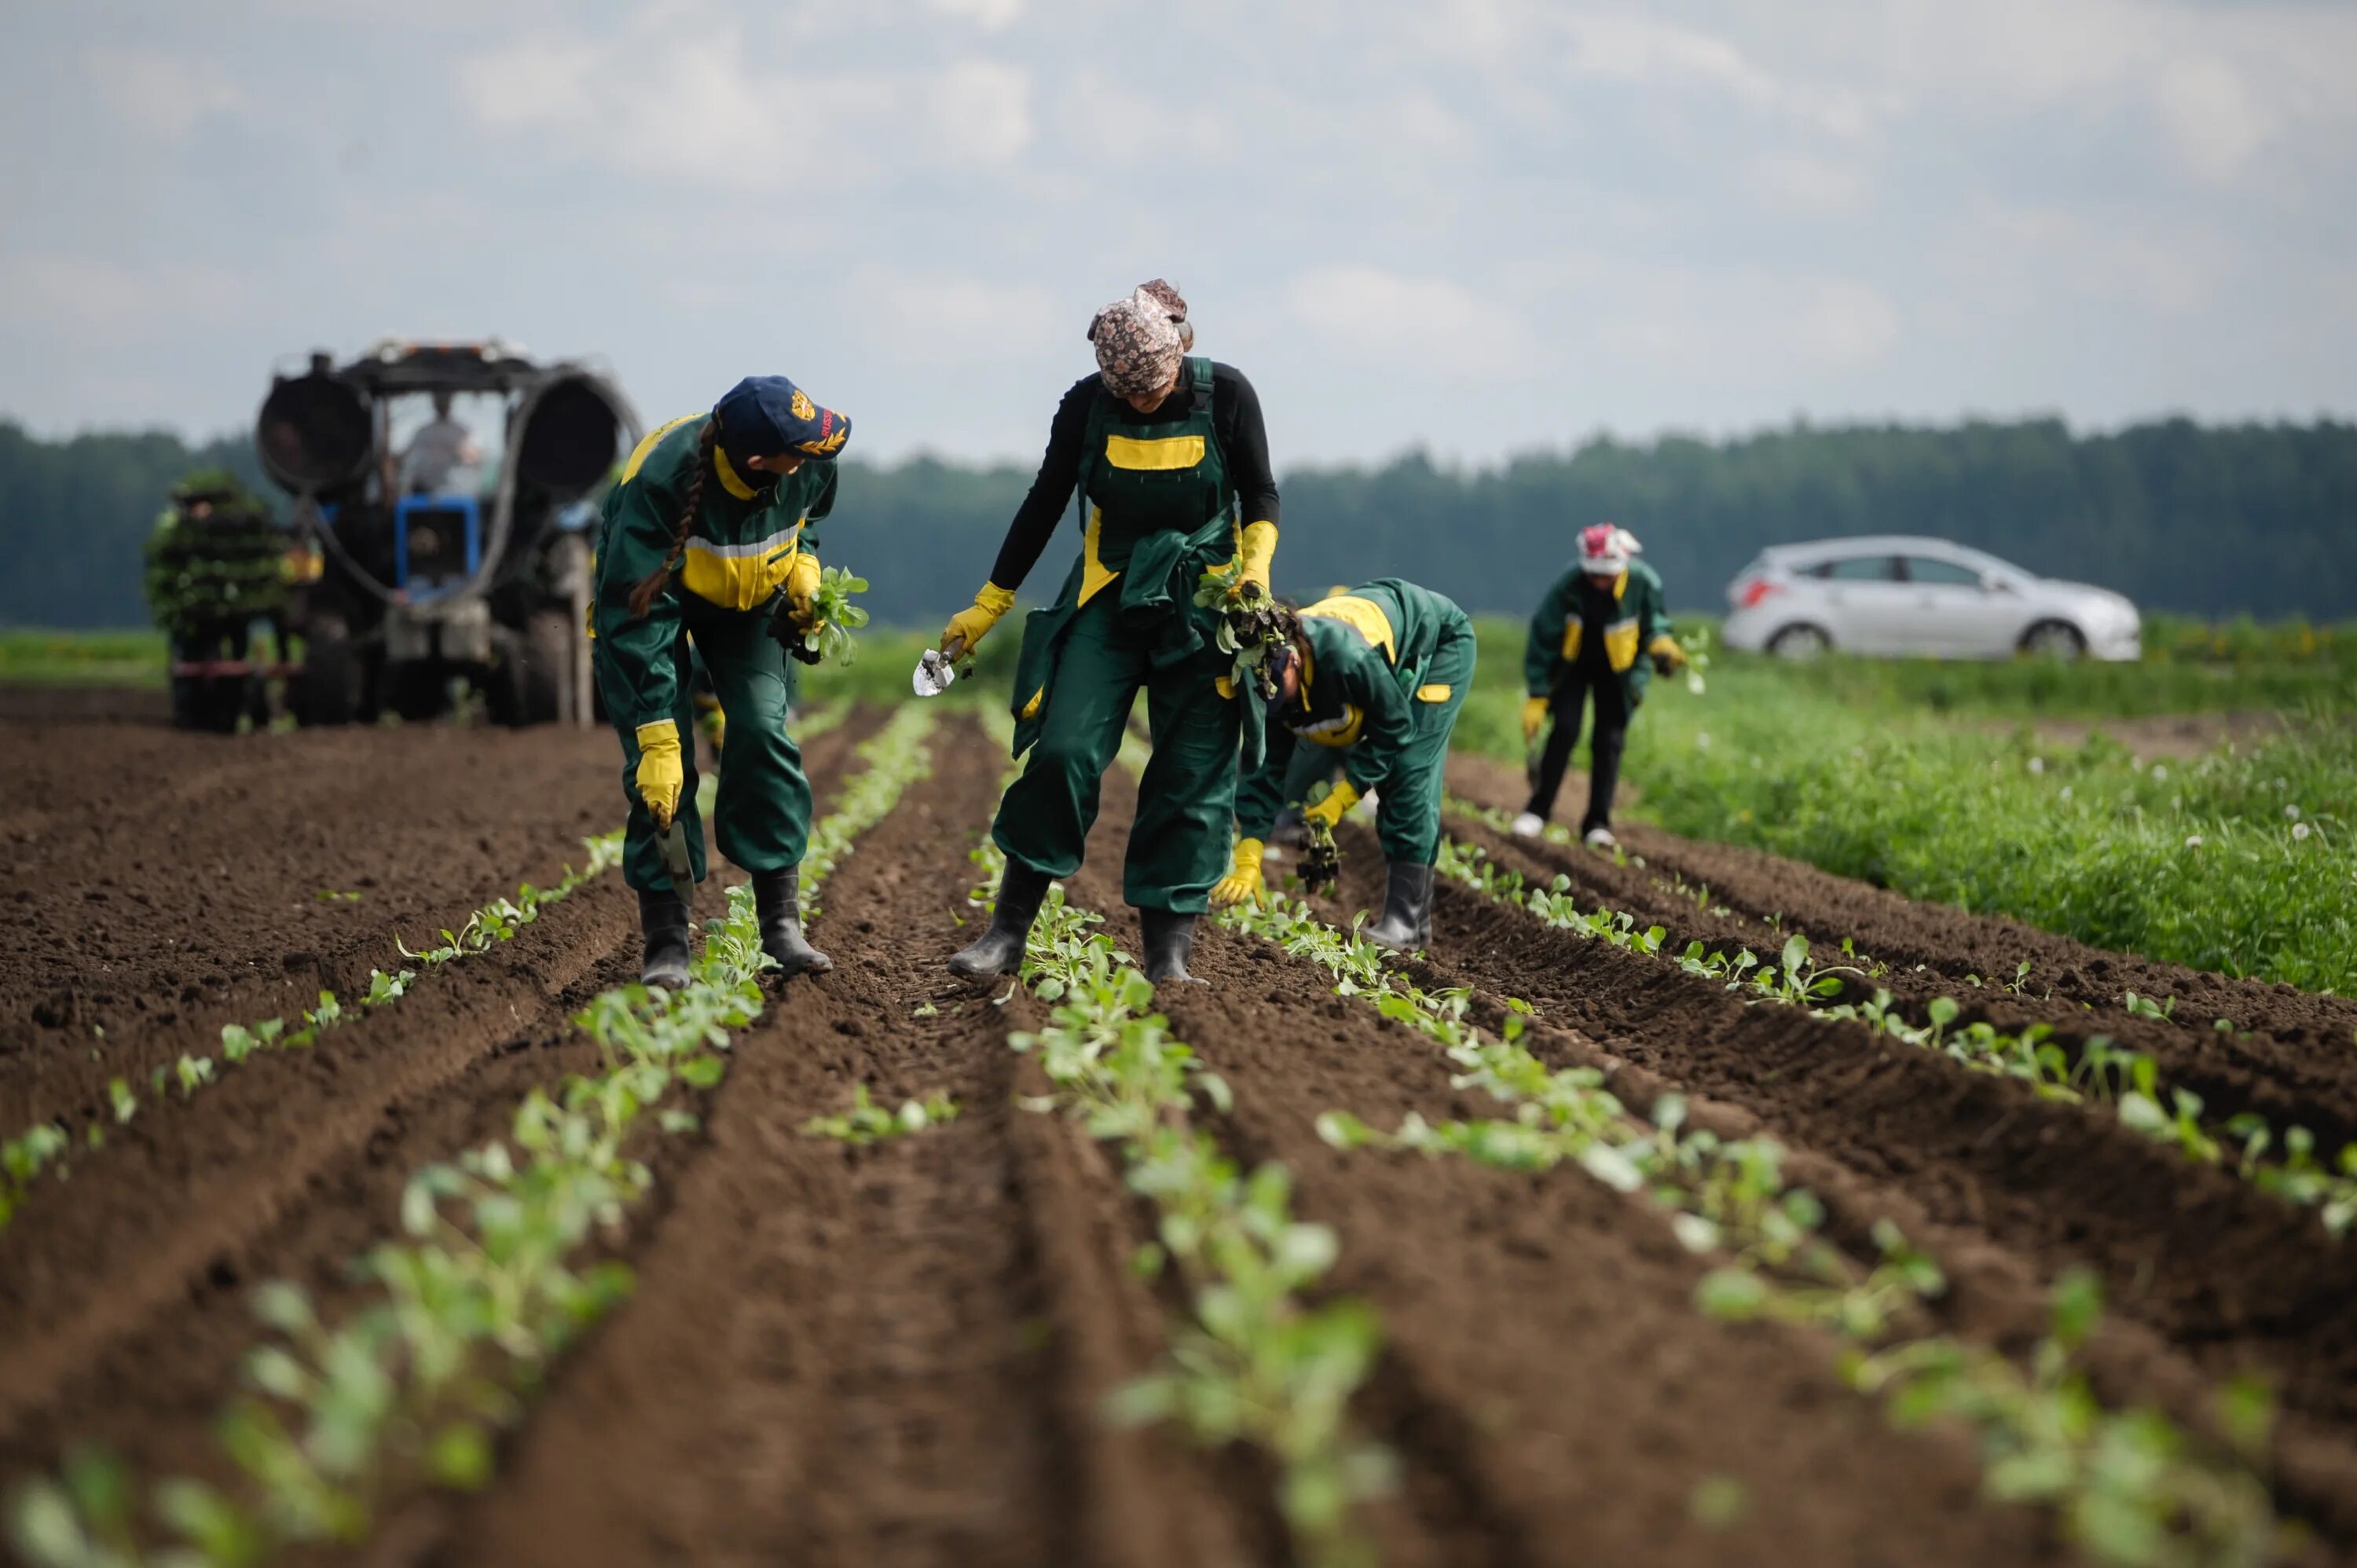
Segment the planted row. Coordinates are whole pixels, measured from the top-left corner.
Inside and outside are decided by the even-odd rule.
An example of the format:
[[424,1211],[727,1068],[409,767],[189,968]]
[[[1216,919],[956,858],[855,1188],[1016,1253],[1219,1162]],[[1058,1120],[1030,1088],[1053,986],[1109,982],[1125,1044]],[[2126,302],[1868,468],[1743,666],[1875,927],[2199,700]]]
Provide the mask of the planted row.
[[[1224,1113],[1231,1093],[1153,1009],[1154,988],[1126,952],[1098,929],[1103,917],[1069,904],[1060,886],[1050,889],[1029,936],[1022,979],[1051,1010],[1046,1028],[1012,1035],[1014,1047],[1035,1055],[1056,1093],[1030,1109],[1062,1112],[1121,1150],[1127,1185],[1155,1206],[1157,1240],[1137,1261],[1147,1271],[1175,1270],[1193,1309],[1159,1369],[1119,1391],[1111,1412],[1124,1423],[1172,1422],[1206,1447],[1250,1442],[1278,1465],[1278,1507],[1302,1562],[1338,1568],[1376,1561],[1374,1546],[1353,1523],[1354,1505],[1389,1485],[1389,1455],[1352,1434],[1348,1404],[1380,1354],[1380,1325],[1364,1303],[1346,1298],[1312,1307],[1300,1297],[1330,1270],[1338,1247],[1331,1229],[1292,1218],[1288,1172],[1273,1162],[1247,1173],[1189,1120],[1199,1102]],[[988,840],[973,855],[985,875],[972,901],[987,910],[1005,860]]]
[[[148,1101],[162,1103],[175,1089],[183,1101],[217,1080],[221,1065],[236,1066],[256,1052],[305,1048],[355,1015],[331,990],[321,990],[317,1005],[292,1021],[284,1016],[221,1026],[220,1057],[183,1053],[175,1063],[155,1069],[146,1086]],[[397,942],[403,957],[432,968],[462,957],[481,954],[513,938],[544,910],[620,862],[622,833],[618,831],[582,840],[587,857],[581,870],[567,866],[558,884],[544,889],[523,883],[514,898],[502,897],[473,912],[457,930],[443,929],[441,945],[418,953]],[[34,1183],[46,1170],[62,1177],[57,1167],[79,1142],[86,1151],[103,1147],[106,1125],[127,1123],[143,1106],[138,1089],[119,1076],[109,1081],[107,1113],[85,1118],[78,1133],[63,1119],[38,1124],[0,1144],[0,1230],[30,1197]],[[358,1011],[373,1011],[404,996],[418,973],[406,968],[392,973],[374,969]]]
[[1821,1237],[1822,1205],[1781,1178],[1780,1149],[1765,1139],[1727,1140],[1688,1126],[1682,1097],[1661,1096],[1649,1123],[1631,1115],[1591,1069],[1550,1069],[1523,1046],[1521,1011],[1492,1038],[1467,1021],[1467,991],[1423,991],[1389,965],[1386,951],[1327,925],[1306,905],[1276,895],[1264,907],[1243,906],[1220,917],[1231,929],[1262,937],[1328,971],[1338,994],[1355,996],[1442,1047],[1458,1088],[1478,1088],[1513,1110],[1513,1116],[1430,1124],[1414,1116],[1388,1133],[1339,1111],[1320,1118],[1319,1133],[1339,1147],[1379,1146],[1468,1156],[1506,1168],[1533,1171],[1568,1162],[1623,1193],[1643,1194],[1669,1211],[1673,1231],[1694,1251],[1733,1254],[1699,1282],[1696,1305],[1724,1319],[1770,1317],[1827,1328],[1855,1347],[1843,1364],[1855,1387],[1881,1395],[1894,1422],[1960,1421],[1980,1439],[1988,1496],[2053,1507],[2066,1536],[2104,1562],[2141,1564],[2259,1564],[2274,1555],[2281,1534],[2256,1466],[2265,1451],[2270,1405],[2255,1385],[2233,1384],[2223,1394],[2236,1451],[2212,1449],[2150,1410],[2104,1410],[2073,1361],[2100,1314],[2100,1287],[2075,1273],[2057,1285],[2052,1331],[2023,1367],[1990,1350],[1921,1331],[1920,1302],[1945,1289],[1941,1271],[1886,1221],[1872,1228],[1878,1257],[1860,1265]]
[[[600,1048],[603,1069],[531,1093],[515,1112],[509,1137],[416,1172],[406,1186],[399,1216],[404,1239],[379,1244],[356,1264],[369,1304],[330,1326],[299,1288],[282,1283],[257,1291],[253,1305],[272,1336],[247,1358],[248,1391],[226,1412],[220,1428],[226,1456],[242,1480],[232,1493],[181,1477],[154,1486],[143,1517],[131,1481],[106,1460],[84,1456],[15,1498],[10,1520],[16,1549],[41,1568],[126,1568],[141,1563],[253,1564],[296,1547],[363,1540],[380,1498],[415,1480],[468,1488],[489,1477],[495,1430],[513,1423],[555,1356],[630,1291],[630,1269],[616,1261],[580,1265],[580,1253],[599,1232],[611,1234],[653,1180],[633,1141],[651,1114],[664,1133],[693,1132],[697,1117],[671,1101],[676,1089],[711,1090],[725,1077],[729,1036],[760,1013],[762,954],[749,888],[735,887],[724,919],[711,922],[689,984],[674,993],[633,983],[601,993],[574,1021]],[[931,713],[911,706],[860,749],[869,767],[845,789],[842,807],[813,826],[803,878],[806,895],[930,766]],[[153,1553],[141,1544],[160,1535],[174,1544]]]
[[2311,1130],[2297,1125],[2279,1131],[2256,1112],[2244,1112],[2217,1122],[2193,1090],[2163,1083],[2156,1058],[2098,1036],[2068,1048],[2044,1022],[2010,1033],[1982,1020],[1958,1026],[1962,1007],[1953,997],[1932,997],[1920,1024],[1905,1016],[1889,990],[1878,987],[1862,1002],[1832,1002],[1856,980],[1873,978],[1845,944],[1846,964],[1820,964],[1806,936],[1789,936],[1776,962],[1765,962],[1748,950],[1710,950],[1697,939],[1677,952],[1665,951],[1663,927],[1639,928],[1626,912],[1578,909],[1562,874],[1542,889],[1491,861],[1479,848],[1444,840],[1438,870],[1497,901],[1520,908],[1546,926],[1674,963],[1686,973],[1718,983],[1752,999],[1804,1008],[1818,1018],[1860,1021],[1875,1032],[1947,1057],[1970,1069],[2025,1081],[2040,1098],[2111,1105],[2122,1126],[2173,1146],[2192,1163],[2223,1166],[2261,1190],[2298,1206],[2314,1208],[2329,1235],[2341,1238],[2357,1219],[2357,1143],[2322,1158]]

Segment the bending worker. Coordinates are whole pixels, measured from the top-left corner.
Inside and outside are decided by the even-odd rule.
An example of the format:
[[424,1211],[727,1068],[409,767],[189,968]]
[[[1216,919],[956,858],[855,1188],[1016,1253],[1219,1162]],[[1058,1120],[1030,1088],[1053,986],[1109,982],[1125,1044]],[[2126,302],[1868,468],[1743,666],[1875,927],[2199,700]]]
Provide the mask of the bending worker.
[[1053,606],[1028,616],[1017,668],[1015,752],[1029,759],[1002,800],[992,834],[1007,859],[990,928],[949,961],[965,976],[1014,972],[1049,883],[1077,873],[1098,808],[1101,775],[1115,757],[1137,691],[1146,691],[1152,756],[1144,771],[1125,865],[1125,897],[1139,910],[1146,974],[1154,981],[1185,980],[1196,921],[1225,862],[1241,734],[1259,727],[1225,678],[1232,660],[1214,641],[1223,610],[1192,603],[1205,570],[1236,560],[1242,567],[1238,592],[1267,594],[1277,532],[1277,498],[1258,398],[1241,371],[1187,353],[1194,338],[1183,297],[1158,279],[1098,312],[1089,330],[1100,371],[1075,383],[1058,406],[1041,467],[1005,540],[987,584],[942,632],[942,648],[974,648],[1010,606],[1076,488],[1086,512],[1082,548]]
[[624,877],[638,891],[645,939],[644,983],[676,988],[690,978],[690,907],[668,874],[657,835],[681,822],[696,881],[707,867],[692,742],[694,721],[689,636],[732,723],[720,764],[716,811],[719,850],[751,875],[764,950],[789,974],[829,969],[831,961],[807,944],[799,918],[798,877],[813,803],[797,746],[787,732],[787,642],[804,659],[799,637],[811,629],[821,564],[799,542],[803,526],[831,511],[848,422],[779,376],[744,379],[707,413],[671,421],[640,443],[605,501],[593,618],[598,691],[622,740],[628,815]]
[[1665,676],[1684,665],[1686,657],[1672,633],[1660,578],[1635,555],[1631,535],[1608,522],[1583,530],[1575,565],[1554,584],[1531,620],[1524,662],[1527,694],[1520,718],[1527,745],[1552,714],[1555,722],[1539,762],[1530,802],[1511,826],[1517,836],[1536,836],[1546,823],[1579,733],[1583,700],[1592,698],[1594,709],[1588,806],[1579,828],[1587,845],[1612,847],[1611,809],[1629,720],[1641,701],[1652,667]]
[[1266,759],[1239,789],[1233,868],[1213,889],[1212,903],[1222,907],[1261,895],[1265,842],[1283,801],[1284,781],[1297,743],[1348,750],[1343,778],[1305,814],[1331,827],[1365,794],[1380,792],[1376,830],[1388,866],[1384,909],[1361,934],[1388,948],[1413,949],[1430,941],[1434,868],[1439,844],[1445,764],[1453,727],[1474,675],[1477,645],[1470,619],[1452,600],[1403,580],[1387,578],[1367,583],[1302,609],[1280,658]]

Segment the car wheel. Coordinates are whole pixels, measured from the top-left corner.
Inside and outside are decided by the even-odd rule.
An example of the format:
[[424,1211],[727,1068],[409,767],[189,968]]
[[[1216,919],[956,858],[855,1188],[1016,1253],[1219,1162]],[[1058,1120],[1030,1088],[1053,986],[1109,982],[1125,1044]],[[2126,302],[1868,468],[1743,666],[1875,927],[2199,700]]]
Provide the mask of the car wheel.
[[2068,661],[2079,660],[2084,656],[2087,647],[2085,637],[2074,627],[2059,619],[2037,622],[2024,633],[2019,645],[2021,651],[2033,657],[2049,658]]
[[1832,639],[1823,628],[1810,624],[1797,624],[1781,628],[1767,641],[1767,652],[1778,658],[1798,661],[1816,660],[1832,649]]

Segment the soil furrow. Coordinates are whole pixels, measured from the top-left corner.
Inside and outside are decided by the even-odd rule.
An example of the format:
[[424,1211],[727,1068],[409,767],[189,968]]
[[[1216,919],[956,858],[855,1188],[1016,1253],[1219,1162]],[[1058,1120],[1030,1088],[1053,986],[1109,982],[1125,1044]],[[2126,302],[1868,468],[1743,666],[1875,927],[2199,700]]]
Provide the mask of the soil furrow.
[[[1921,901],[1761,851],[1686,839],[1639,822],[1616,831],[1646,865],[1621,868],[1589,852],[1533,841],[1514,841],[1534,860],[1598,890],[1617,889],[1632,900],[1651,896],[1692,921],[1702,912],[1656,885],[1674,879],[1710,892],[1711,902],[1749,917],[1737,929],[1770,916],[1836,947],[1845,936],[1905,979],[1919,965],[1950,994],[1985,1002],[1996,1013],[2066,1022],[2084,1034],[2092,1012],[2098,1030],[2147,1049],[2170,1042],[2183,1071],[2212,1063],[2262,1082],[2274,1076],[2347,1117],[2357,1108],[2357,1065],[2346,1048],[2357,1042],[2357,999],[2308,993],[2287,985],[2188,969],[2097,948],[1999,916]],[[1450,758],[1449,786],[1464,798],[1501,810],[1520,811],[1526,791],[1517,774],[1494,759],[1460,755]],[[2122,995],[2132,991],[2144,997],[2176,999],[2175,1022],[2161,1024],[2126,1014]],[[2011,981],[2024,960],[2031,964],[2025,997],[1993,994],[1971,987],[1964,977],[1976,973],[1992,989]],[[2222,1016],[2250,1039],[2219,1036],[2212,1025]],[[2051,1006],[2033,1007],[2050,992]]]
[[[585,859],[580,841],[619,821],[618,766],[611,735],[547,727],[524,733],[427,725],[241,737],[234,742],[174,736],[187,797],[144,827],[123,822],[171,772],[136,746],[157,737],[132,727],[72,726],[61,734],[0,733],[0,750],[22,741],[36,756],[74,759],[70,820],[7,845],[24,863],[0,908],[0,940],[16,937],[0,973],[0,1137],[43,1120],[102,1105],[109,1078],[138,1084],[181,1056],[217,1054],[222,1025],[299,1015],[327,988],[350,1002],[365,991],[370,970],[400,968],[399,943],[420,944],[526,881],[546,887]],[[832,773],[878,720],[861,714],[813,744],[812,770]]]
[[[243,1296],[259,1281],[292,1277],[327,1303],[350,1294],[347,1262],[372,1241],[393,1233],[400,1191],[414,1169],[507,1132],[515,1105],[528,1090],[597,1064],[596,1047],[572,1031],[569,1015],[597,992],[631,978],[637,961],[636,904],[617,875],[582,887],[493,953],[456,961],[398,1002],[329,1032],[312,1048],[256,1056],[187,1102],[149,1108],[57,1188],[41,1190],[0,1240],[0,1477],[48,1466],[68,1443],[100,1440],[150,1469],[198,1469],[216,1462],[206,1434],[257,1333]],[[832,750],[816,784],[823,801],[836,781]]]
[[[2104,1109],[2040,1101],[2024,1085],[1960,1069],[1943,1057],[1787,1006],[1754,1004],[1652,959],[1542,927],[1523,912],[1452,884],[1439,890],[1433,961],[1411,966],[1426,986],[1470,985],[1495,1001],[1512,996],[1673,1086],[1745,1111],[1766,1133],[1898,1199],[1941,1229],[1922,1238],[1945,1253],[1995,1248],[2018,1258],[2028,1292],[1967,1323],[1993,1339],[2033,1332],[2044,1287],[2074,1262],[2100,1273],[2115,1316],[2142,1327],[2190,1369],[2179,1380],[2186,1390],[2253,1369],[2268,1376],[2287,1409],[2304,1418],[2314,1473],[2346,1478],[2357,1444],[2357,1334],[2339,1305],[2357,1285],[2357,1259],[2326,1237],[2314,1217],[2120,1127]],[[1346,883],[1335,914],[1371,901],[1381,863],[1369,835],[1346,830]],[[2301,1504],[2338,1520],[2346,1508],[2303,1487]],[[2142,1395],[2132,1384],[2162,1375],[2148,1362],[2113,1391]]]
[[[1943,1434],[1894,1441],[1876,1407],[1841,1384],[1833,1341],[1766,1325],[1729,1328],[1699,1316],[1690,1294],[1704,1268],[1653,1212],[1570,1169],[1528,1177],[1459,1162],[1334,1151],[1315,1135],[1316,1116],[1340,1108],[1387,1127],[1412,1111],[1430,1118],[1497,1113],[1490,1101],[1452,1090],[1448,1062],[1423,1038],[1331,993],[1318,970],[1204,923],[1193,971],[1210,985],[1161,990],[1173,1026],[1235,1090],[1221,1142],[1247,1163],[1275,1158],[1294,1173],[1297,1215],[1334,1226],[1342,1245],[1329,1288],[1370,1300],[1386,1326],[1384,1365],[1353,1408],[1404,1464],[1399,1493],[1371,1512],[1386,1563],[1916,1563],[2039,1561],[2045,1526],[2027,1510],[1993,1509],[1977,1500],[1977,1468],[1963,1444]],[[1133,792],[1108,777],[1105,811],[1074,897],[1110,914],[1119,910],[1119,852]],[[1696,1515],[1695,1488],[1728,1480],[1746,1500],[1738,1528],[1719,1531]],[[1114,913],[1116,940],[1131,939],[1134,917]]]
[[[838,966],[744,1036],[707,1129],[711,1144],[680,1186],[665,1225],[635,1255],[640,1290],[567,1370],[510,1456],[507,1483],[439,1532],[436,1562],[912,1563],[1161,1563],[1231,1561],[1219,1530],[1225,1510],[1189,1484],[1189,1463],[1155,1439],[1104,1439],[1098,1406],[1119,1380],[1151,1364],[1124,1262],[1143,1239],[1125,1219],[1119,1181],[1074,1134],[1015,1104],[1020,1065],[1006,1036],[1029,1004],[955,983],[944,969],[974,875],[967,855],[996,802],[996,774],[977,734],[961,723],[935,738],[936,768],[836,873],[815,932]],[[860,1083],[888,1106],[947,1091],[963,1109],[953,1122],[858,1149],[803,1132],[810,1118],[847,1110]]]

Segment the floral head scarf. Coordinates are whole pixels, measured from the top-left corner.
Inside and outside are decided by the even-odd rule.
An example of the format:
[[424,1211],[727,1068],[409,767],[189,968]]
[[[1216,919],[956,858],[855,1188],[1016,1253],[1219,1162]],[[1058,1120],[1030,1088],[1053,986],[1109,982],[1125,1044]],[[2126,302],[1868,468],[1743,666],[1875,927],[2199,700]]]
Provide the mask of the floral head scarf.
[[1181,360],[1195,340],[1185,300],[1168,282],[1156,278],[1097,312],[1088,331],[1106,389],[1117,396],[1145,395],[1171,387],[1177,377]]

